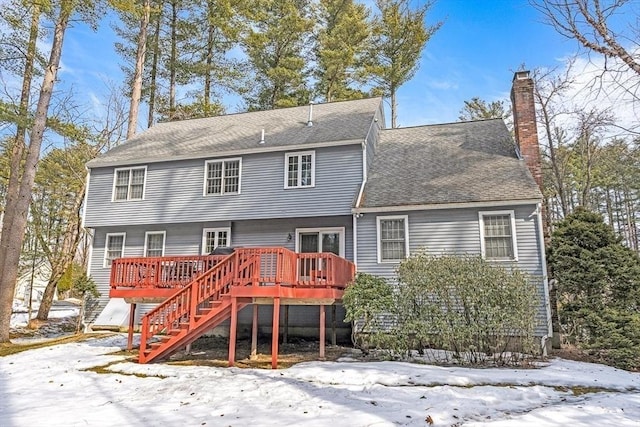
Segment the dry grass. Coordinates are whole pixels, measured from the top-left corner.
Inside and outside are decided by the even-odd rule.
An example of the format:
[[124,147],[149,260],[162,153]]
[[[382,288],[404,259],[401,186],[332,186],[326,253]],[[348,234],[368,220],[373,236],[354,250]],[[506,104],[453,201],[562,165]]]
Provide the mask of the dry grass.
[[[178,365],[228,367],[228,339],[220,337],[202,337],[192,344],[191,353],[187,354],[184,350],[173,355],[167,363]],[[278,368],[287,368],[299,363],[319,360],[319,342],[298,339],[279,345]],[[250,359],[250,342],[246,340],[238,340],[236,347],[236,357],[234,365],[241,368],[248,368],[271,369],[271,342],[266,338],[259,341],[256,358]],[[326,346],[324,360],[334,361],[345,355],[352,355],[354,350],[348,347],[336,346]]]
[[45,339],[34,342],[26,343],[0,343],[0,357],[7,356],[29,350],[42,348],[62,344],[85,341],[91,339],[106,337],[113,334],[75,334],[73,335],[56,338]]

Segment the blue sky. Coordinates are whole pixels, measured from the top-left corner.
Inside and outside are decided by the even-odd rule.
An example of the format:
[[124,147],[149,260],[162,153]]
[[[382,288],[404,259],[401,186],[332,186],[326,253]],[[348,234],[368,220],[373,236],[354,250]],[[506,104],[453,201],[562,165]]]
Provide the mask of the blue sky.
[[[513,72],[524,64],[527,68],[550,67],[560,64],[564,58],[578,50],[575,43],[560,36],[550,27],[542,22],[542,16],[524,0],[438,0],[427,18],[429,24],[443,19],[444,24],[428,43],[420,62],[420,68],[414,79],[403,86],[398,93],[400,127],[456,121],[464,101],[476,96],[489,101],[508,98]],[[62,86],[72,85],[75,91],[83,97],[88,109],[96,105],[106,91],[105,81],[121,82],[123,78],[120,67],[121,58],[116,55],[113,44],[116,39],[112,29],[112,18],[105,17],[97,33],[81,25],[71,28],[65,41],[60,78]],[[229,112],[234,111],[236,102],[231,101]]]

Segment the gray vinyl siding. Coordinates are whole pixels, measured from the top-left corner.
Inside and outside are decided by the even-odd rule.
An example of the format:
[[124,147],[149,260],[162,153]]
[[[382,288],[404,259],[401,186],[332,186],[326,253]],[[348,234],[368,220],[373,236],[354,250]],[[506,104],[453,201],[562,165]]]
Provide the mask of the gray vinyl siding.
[[213,195],[203,196],[205,159],[147,164],[145,200],[135,201],[112,202],[114,167],[91,169],[85,220],[85,226],[92,228],[122,225],[167,224],[215,221],[234,221],[252,219],[309,217],[324,216],[349,215],[362,181],[362,151],[360,143],[355,145],[321,148],[315,150],[315,188],[284,189],[285,151],[247,155],[242,157],[241,194]]
[[538,318],[539,326],[535,332],[541,336],[547,334],[547,325],[544,294],[542,262],[540,250],[543,244],[539,239],[536,205],[527,206],[505,206],[497,208],[467,209],[454,209],[384,213],[367,213],[359,218],[357,224],[358,241],[357,267],[358,271],[376,275],[395,283],[396,278],[395,269],[399,263],[377,263],[377,232],[376,216],[386,216],[407,215],[409,224],[409,250],[410,254],[423,250],[432,254],[466,254],[481,255],[479,212],[513,210],[515,215],[518,261],[496,263],[505,266],[513,265],[534,276],[539,283],[540,307]]
[[[113,227],[103,227],[96,229],[93,241],[90,271],[100,293],[99,304],[87,317],[90,322],[98,315],[108,302],[110,273],[110,268],[103,268],[106,237],[107,233],[126,233],[124,257],[137,257],[144,256],[145,233],[151,231],[165,231],[165,256],[193,255],[201,254],[203,228],[231,228],[231,245],[235,247],[285,247],[291,250],[295,250],[295,228],[312,228],[345,227],[345,257],[353,261],[353,248],[352,215],[345,216],[309,218],[233,221],[203,222],[183,224]],[[139,306],[138,317],[151,309],[154,305],[144,304]],[[290,233],[293,239],[287,239]]]

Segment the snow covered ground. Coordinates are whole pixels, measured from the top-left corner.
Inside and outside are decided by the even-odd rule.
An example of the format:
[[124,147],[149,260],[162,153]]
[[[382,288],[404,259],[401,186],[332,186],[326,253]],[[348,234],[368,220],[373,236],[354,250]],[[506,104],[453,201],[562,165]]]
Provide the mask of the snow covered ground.
[[[126,336],[116,336],[32,350],[0,358],[0,427],[37,426],[390,426],[395,425],[428,426],[428,416],[435,426],[640,426],[640,375],[600,365],[555,359],[541,369],[475,369],[431,366],[394,362],[367,363],[350,361],[303,363],[288,369],[268,370],[158,364],[141,365],[127,362],[124,356],[111,354],[126,346]],[[89,369],[103,367],[98,372]]]

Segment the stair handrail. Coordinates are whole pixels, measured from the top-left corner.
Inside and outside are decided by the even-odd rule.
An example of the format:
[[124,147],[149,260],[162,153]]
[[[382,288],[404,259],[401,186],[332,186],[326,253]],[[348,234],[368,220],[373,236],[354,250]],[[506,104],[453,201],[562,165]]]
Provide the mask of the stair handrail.
[[[156,334],[170,327],[174,322],[178,321],[188,315],[191,322],[197,312],[197,306],[208,299],[217,292],[219,293],[231,284],[233,276],[228,273],[233,270],[233,266],[237,263],[238,253],[234,252],[205,272],[193,280],[185,287],[176,291],[176,293],[144,315],[142,319],[142,325],[140,349],[141,354],[145,352],[148,337]],[[160,321],[152,324],[150,320],[157,317]],[[209,280],[216,275],[220,278],[216,280]],[[209,288],[207,292],[197,292],[203,289]],[[194,294],[198,298],[192,298]]]

